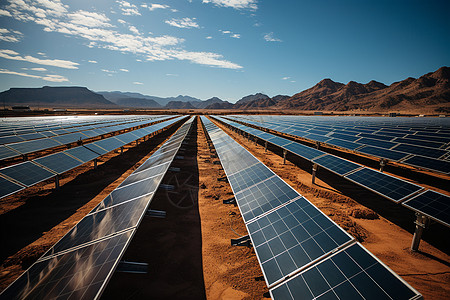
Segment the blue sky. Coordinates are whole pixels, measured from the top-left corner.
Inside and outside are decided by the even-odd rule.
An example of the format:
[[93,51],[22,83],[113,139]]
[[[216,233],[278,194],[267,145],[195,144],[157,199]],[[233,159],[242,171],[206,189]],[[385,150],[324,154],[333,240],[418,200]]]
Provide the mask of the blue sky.
[[450,66],[450,1],[380,1],[358,0],[353,1],[249,0],[157,0],[153,1],[73,0],[1,0],[0,5],[0,91],[15,87],[66,86],[85,86],[94,91],[128,91],[164,97],[182,94],[204,99],[215,96],[233,103],[244,96],[260,92],[273,96],[279,94],[292,95],[310,87],[325,77],[345,83],[351,80],[366,83],[372,79],[388,84],[410,77],[417,77],[443,66]]

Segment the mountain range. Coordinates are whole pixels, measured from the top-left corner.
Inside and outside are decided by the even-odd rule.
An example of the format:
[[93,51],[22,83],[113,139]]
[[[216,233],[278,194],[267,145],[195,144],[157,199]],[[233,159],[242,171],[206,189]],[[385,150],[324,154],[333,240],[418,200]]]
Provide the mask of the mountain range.
[[292,96],[282,95],[271,97],[261,93],[245,96],[233,104],[215,97],[205,100],[201,100],[193,97],[180,95],[176,97],[169,97],[165,98],[145,95],[138,93],[114,91],[110,92],[105,91],[95,93],[84,87],[54,87],[32,88],[13,88],[0,93],[0,103],[10,106],[15,105],[24,105],[48,107],[89,108],[100,108],[181,109],[225,109],[248,110],[264,110],[283,111],[287,110],[308,111],[365,111],[369,112],[410,111],[426,113],[450,113],[450,68],[442,67],[436,71],[426,74],[416,79],[411,77],[401,81],[393,83],[389,86],[373,80],[365,84],[351,81],[346,84],[336,82],[330,79],[324,79],[312,87]]

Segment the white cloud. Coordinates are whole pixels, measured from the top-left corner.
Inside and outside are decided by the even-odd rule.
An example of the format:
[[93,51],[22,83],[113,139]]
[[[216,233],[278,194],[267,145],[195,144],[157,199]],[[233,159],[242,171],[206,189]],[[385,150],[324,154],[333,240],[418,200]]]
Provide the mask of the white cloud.
[[94,60],[89,60],[88,62],[90,63],[97,64],[98,62]]
[[30,70],[44,72],[48,70],[44,68],[31,68]]
[[212,39],[214,37],[210,36],[207,36],[206,39]]
[[117,21],[122,24],[126,24],[127,22],[121,19],[118,19]]
[[113,26],[109,23],[110,19],[108,18],[103,14],[101,14],[93,12],[89,12],[81,10],[78,11],[74,13],[68,14],[68,16],[71,20],[71,24],[76,24],[88,27],[111,27]]
[[125,72],[129,72],[129,70],[125,69],[120,69],[120,71]]
[[[187,60],[199,64],[217,67],[236,69],[242,69],[241,65],[225,60],[221,54],[206,52],[191,52],[183,49],[184,39],[168,35],[158,36],[140,34],[124,33],[117,30],[115,26],[110,24],[110,20],[106,16],[99,13],[91,13],[83,11],[82,16],[78,17],[73,16],[72,12],[68,11],[69,7],[62,5],[59,0],[54,0],[54,9],[49,9],[52,5],[45,0],[8,0],[9,4],[5,8],[15,20],[34,23],[42,26],[44,31],[61,33],[67,36],[72,36],[87,40],[86,46],[90,48],[100,48],[123,53],[136,55],[148,61],[181,60]],[[21,57],[16,53],[8,55],[8,59],[25,60],[48,65],[55,65],[63,67],[77,69],[77,63],[59,60],[41,60],[31,57]],[[194,18],[184,18],[175,23],[182,27],[192,28],[199,27]],[[124,14],[132,13],[126,9],[137,10],[136,6],[125,1],[116,1],[120,6]],[[204,53],[205,59],[199,58]],[[8,52],[2,52],[3,57]],[[92,19],[98,16],[98,20]],[[120,23],[126,23],[123,19]]]
[[21,39],[23,35],[20,31],[13,30],[9,30],[5,28],[0,28],[0,39],[1,41],[10,42],[19,42]]
[[237,38],[238,39],[242,36],[239,34],[232,34],[231,37],[233,38]]
[[297,81],[292,80],[289,82],[294,83]]
[[133,82],[133,84],[138,85],[143,85],[143,83],[141,82]]
[[65,60],[53,59],[42,59],[36,58],[32,56],[26,55],[28,56],[22,56],[18,53],[12,50],[5,49],[1,49],[3,50],[0,50],[0,57],[3,58],[12,60],[23,61],[43,65],[53,66],[61,68],[72,69],[78,69],[78,63],[73,62]]
[[220,7],[230,7],[236,9],[244,9],[257,10],[257,0],[203,0],[203,3],[212,3]]
[[35,75],[19,72],[12,71],[5,69],[0,69],[0,74],[5,74],[14,75],[32,78],[41,79],[46,81],[57,82],[64,82],[68,81],[68,79],[62,76],[58,75],[49,75],[41,76]]
[[119,5],[123,15],[141,15],[136,5],[130,3],[126,1],[115,1],[120,4]]
[[166,20],[165,23],[175,27],[182,28],[199,28],[199,25],[193,20],[195,19],[188,18],[184,18],[182,19],[176,19]]
[[269,32],[271,33],[268,33],[264,35],[264,39],[269,42],[281,42],[283,41],[279,39],[274,37],[273,34],[273,32]]
[[45,57],[46,55],[46,53],[40,52],[37,53],[37,54]]
[[180,76],[177,74],[173,74],[170,73],[166,74],[166,76],[171,76],[176,77]]
[[230,34],[231,32],[232,31],[226,30],[219,30],[224,34]]
[[287,80],[291,78],[292,77],[283,77],[282,80]]
[[0,16],[7,16],[11,17],[12,16],[10,12],[5,10],[0,9]]
[[151,11],[153,11],[157,9],[166,9],[170,8],[170,6],[161,4],[150,4],[150,6],[148,6],[148,9]]
[[237,39],[241,38],[241,35],[236,33],[234,33],[228,30],[218,30],[224,34],[228,35],[232,38],[236,38]]
[[140,33],[138,29],[134,26],[129,26],[129,30],[135,34],[139,35]]
[[100,70],[106,73],[114,74],[118,72],[116,71],[104,69],[102,69]]

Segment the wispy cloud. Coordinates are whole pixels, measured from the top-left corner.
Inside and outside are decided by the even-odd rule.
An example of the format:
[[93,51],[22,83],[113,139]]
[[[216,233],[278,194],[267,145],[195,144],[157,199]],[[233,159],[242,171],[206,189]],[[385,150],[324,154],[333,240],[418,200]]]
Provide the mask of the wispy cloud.
[[[87,47],[94,48],[101,48],[145,57],[147,61],[184,60],[199,64],[215,67],[234,69],[242,69],[241,65],[225,60],[221,54],[206,52],[194,52],[183,49],[184,39],[168,35],[158,36],[139,34],[121,33],[104,14],[83,12],[81,17],[72,16],[69,6],[63,4],[58,0],[51,2],[47,0],[8,0],[9,4],[5,8],[14,19],[24,22],[33,22],[42,26],[45,32],[55,32],[88,40]],[[22,57],[17,54],[3,53],[8,59],[27,60],[38,63],[76,69],[77,63],[60,60],[39,60],[32,57]],[[123,14],[135,15],[139,13],[135,5],[125,1],[116,1]],[[195,28],[199,27],[195,20],[190,18],[174,19],[173,26],[189,28]],[[98,20],[92,19],[98,16]]]
[[282,80],[287,80],[291,78],[292,77],[283,77]]
[[138,29],[134,26],[129,26],[129,30],[133,33],[139,35],[140,33]]
[[61,68],[72,69],[78,69],[78,63],[73,62],[65,60],[53,59],[40,59],[29,55],[25,56],[22,56],[18,53],[12,50],[5,49],[1,49],[0,52],[0,57],[3,58],[7,59],[20,61],[24,61],[37,64],[44,65],[52,66]]
[[44,68],[31,68],[30,70],[44,72],[48,70]]
[[282,42],[282,40],[274,37],[274,36],[273,32],[269,32],[271,33],[268,33],[264,35],[264,39],[269,42]]
[[117,71],[104,69],[102,69],[100,70],[106,73],[114,74],[118,72]]
[[120,4],[119,5],[123,15],[141,15],[139,12],[138,8],[137,6],[126,1],[115,1]]
[[244,9],[257,10],[257,0],[204,0],[201,2],[206,3],[212,3],[220,7],[230,7],[236,9]]
[[186,17],[187,18],[180,19],[176,19],[166,20],[165,23],[172,26],[180,28],[199,28],[199,26],[195,21],[194,22],[195,18],[191,19]]
[[160,4],[152,3],[147,6],[150,11],[153,11],[157,9],[166,9],[170,8],[170,6],[162,4]]
[[170,73],[166,74],[166,76],[171,76],[176,77],[180,76],[177,74],[173,74]]
[[89,60],[88,62],[90,63],[97,64],[98,62],[94,60]]
[[223,34],[228,35],[232,38],[236,38],[237,39],[241,38],[241,35],[236,33],[234,33],[228,30],[218,30]]
[[143,85],[143,83],[141,82],[133,82],[133,84],[138,85]]
[[13,30],[9,30],[5,28],[0,28],[0,39],[1,41],[10,42],[19,42],[22,38],[23,34],[19,31]]
[[120,71],[125,72],[129,72],[129,70],[125,69],[120,69]]
[[0,74],[4,74],[15,75],[25,77],[40,79],[47,81],[54,82],[65,82],[69,80],[66,77],[58,75],[48,75],[42,76],[29,74],[27,73],[11,71],[6,69],[0,69]]
[[230,37],[239,39],[241,36],[240,34],[232,34]]
[[206,39],[212,39],[214,37],[210,36],[207,36]]

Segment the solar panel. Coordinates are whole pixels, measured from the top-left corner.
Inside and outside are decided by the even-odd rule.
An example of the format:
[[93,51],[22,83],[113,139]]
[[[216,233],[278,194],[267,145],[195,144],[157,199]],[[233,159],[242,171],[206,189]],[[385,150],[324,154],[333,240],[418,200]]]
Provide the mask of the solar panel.
[[417,139],[401,138],[397,138],[393,141],[400,143],[422,146],[427,147],[436,148],[436,149],[441,147],[446,144],[444,143],[436,142],[432,142],[430,141]]
[[149,178],[118,188],[111,193],[111,201],[105,201],[106,207],[120,203],[127,200],[139,197],[155,192],[161,181],[164,174],[160,174],[153,177]]
[[393,272],[380,261],[366,250],[359,244],[353,244],[288,280],[281,285],[269,291],[273,299],[345,299],[399,299],[397,300],[417,299],[421,296],[418,292]]
[[289,201],[299,197],[299,194],[277,176],[275,174],[274,176],[251,187],[235,194],[236,201],[238,202],[243,218],[246,223],[259,216],[269,211],[274,208],[286,203]]
[[332,138],[336,138],[341,140],[345,140],[351,142],[355,142],[359,137],[354,135],[344,134],[337,133],[333,133],[331,136]]
[[313,162],[337,174],[342,176],[347,173],[353,171],[362,167],[361,165],[356,164],[344,159],[331,155],[328,154],[313,160]]
[[274,136],[268,140],[269,142],[278,146],[282,147],[291,143],[292,143],[292,141],[281,137],[276,136],[272,135]]
[[9,135],[11,136],[4,136],[0,137],[0,144],[5,144],[14,143],[22,141],[24,141],[25,140],[19,137],[14,135]]
[[393,150],[386,149],[370,146],[365,146],[357,150],[362,153],[363,153],[382,158],[386,158],[393,161],[397,161],[402,159],[409,155],[409,154]]
[[330,145],[339,146],[337,147],[345,148],[350,150],[354,150],[362,146],[361,144],[344,140],[339,139],[335,138],[333,138],[329,140],[328,139],[326,143]]
[[90,161],[100,156],[87,148],[83,146],[79,146],[79,147],[72,148],[68,150],[64,151],[64,153],[68,154],[80,160],[85,163],[86,162]]
[[9,177],[15,180],[28,187],[37,183],[45,180],[55,176],[55,174],[29,161],[1,169],[0,173]]
[[18,156],[21,154],[7,147],[0,145],[0,160],[2,160]]
[[303,136],[308,139],[315,140],[313,141],[325,142],[331,139],[330,138],[330,137],[325,136],[321,135],[313,134],[310,134]]
[[423,156],[433,158],[439,158],[444,155],[448,153],[448,151],[440,149],[436,149],[419,146],[410,145],[404,144],[400,144],[394,148],[393,149],[393,150],[405,152],[409,153]]
[[2,177],[0,177],[0,198],[3,198],[7,196],[17,192],[23,189],[24,189],[24,187],[20,185],[6,179]]
[[134,134],[136,133],[132,132],[126,132],[128,133],[121,134],[116,136],[117,139],[121,141],[125,144],[128,144],[138,139],[140,137]]
[[398,203],[407,197],[422,189],[422,187],[416,185],[386,174],[366,168],[364,168],[344,177],[383,196],[393,201]]
[[68,144],[76,142],[82,140],[87,139],[87,136],[81,133],[78,132],[74,133],[57,136],[52,137],[52,139],[62,144]]
[[20,142],[18,143],[8,144],[8,148],[9,147],[23,154],[31,153],[34,152],[50,148],[61,146],[61,144],[49,138],[43,138],[43,139],[27,141]]
[[227,177],[233,189],[233,193],[237,193],[244,189],[249,187],[273,176],[275,174],[263,164],[259,163],[242,170]]
[[247,224],[247,227],[259,261],[262,267],[264,275],[269,287],[295,271],[304,267],[314,261],[352,240],[353,238],[344,231],[316,208],[308,201],[302,197],[252,222]]
[[397,143],[393,142],[379,140],[375,139],[367,138],[362,138],[356,141],[356,142],[361,144],[373,146],[381,148],[389,149],[397,145]]
[[59,174],[63,173],[76,167],[84,163],[78,160],[71,157],[63,152],[53,154],[33,160],[35,162]]
[[411,209],[427,216],[445,225],[446,226],[450,227],[450,197],[446,195],[430,190],[427,191],[412,198],[404,202],[403,205]]
[[86,144],[82,146],[89,150],[96,153],[99,156],[103,155],[110,152],[99,146],[94,143],[89,143],[91,144]]
[[[125,145],[122,141],[119,140],[115,137],[111,137],[92,143],[92,144],[102,148],[109,152],[119,148]],[[87,145],[87,146],[88,147],[90,144]]]
[[136,199],[92,213],[87,215],[49,250],[45,253],[43,257],[51,256],[78,246],[104,238],[124,230],[131,229],[137,225],[150,201],[147,196]]
[[1,295],[4,299],[73,299],[94,299],[98,298],[105,287],[110,277],[132,236],[133,229],[111,237],[61,255],[55,256],[44,260],[40,260],[34,264],[5,290]]
[[325,152],[297,143],[294,142],[283,147],[287,150],[306,159],[311,160],[321,155],[325,154]]
[[433,170],[444,173],[450,173],[450,162],[448,161],[440,160],[416,155],[401,162],[403,163],[414,166]]
[[121,187],[137,182],[141,180],[161,174],[166,172],[169,167],[170,163],[166,161],[166,163],[158,165],[154,167],[146,169],[142,171],[136,171],[134,172],[123,181],[119,186],[120,187]]

